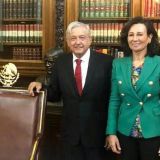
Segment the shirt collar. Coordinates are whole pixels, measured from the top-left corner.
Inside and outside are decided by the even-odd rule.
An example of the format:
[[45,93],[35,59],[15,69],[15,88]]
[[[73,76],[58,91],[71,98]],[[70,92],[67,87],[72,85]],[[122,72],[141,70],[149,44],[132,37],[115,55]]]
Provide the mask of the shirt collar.
[[[80,58],[82,61],[83,62],[88,62],[89,61],[90,53],[90,49],[88,49],[84,55]],[[74,63],[77,58],[74,54],[73,52],[73,61]]]

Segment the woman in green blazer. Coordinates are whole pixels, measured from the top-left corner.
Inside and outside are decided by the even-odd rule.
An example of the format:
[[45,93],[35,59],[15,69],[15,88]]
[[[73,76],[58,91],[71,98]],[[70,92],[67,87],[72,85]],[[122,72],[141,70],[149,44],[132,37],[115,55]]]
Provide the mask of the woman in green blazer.
[[112,87],[109,105],[108,118],[106,130],[106,147],[116,153],[120,154],[121,160],[158,160],[158,155],[160,144],[160,76],[160,62],[158,37],[153,25],[151,21],[140,17],[136,17],[126,23],[122,30],[121,35],[121,43],[124,50],[125,57],[123,58],[115,59],[113,63],[112,76]]

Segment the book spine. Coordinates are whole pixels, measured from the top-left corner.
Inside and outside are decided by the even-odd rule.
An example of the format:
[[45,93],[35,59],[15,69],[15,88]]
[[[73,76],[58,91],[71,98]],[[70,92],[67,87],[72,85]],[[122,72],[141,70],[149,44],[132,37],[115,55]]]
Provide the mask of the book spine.
[[9,9],[9,17],[7,18],[12,19],[13,18],[12,15],[13,4],[12,0],[9,0],[9,5],[8,3],[9,7],[8,5]]
[[30,34],[29,29],[29,24],[26,24],[25,27],[25,37],[26,43],[29,43],[30,41],[29,34],[30,36],[29,32]]
[[43,18],[42,17],[42,0],[38,0],[37,3],[37,14],[36,18],[39,19]]
[[115,17],[119,17],[119,0],[115,0],[114,5],[116,6],[114,7],[115,9],[114,13],[115,11],[114,16]]
[[148,0],[148,4],[146,14],[147,12],[147,17],[151,17],[151,5],[152,1],[150,0]]
[[5,25],[5,42],[9,42],[9,25]]
[[17,43],[17,24],[14,24],[13,27],[13,42],[16,43]]
[[25,0],[24,13],[24,18],[28,18],[29,16],[29,0]]
[[93,24],[94,32],[94,43],[97,43],[97,24],[95,23]]
[[156,5],[155,4],[155,0],[151,0],[151,8],[150,13],[151,11],[151,17],[155,17],[155,9]]
[[85,18],[85,0],[80,0],[80,14],[79,12],[80,16],[79,14],[80,18],[84,19],[82,18]]
[[22,37],[21,39],[22,35],[22,29],[20,24],[18,24],[18,33],[17,31],[18,38],[17,36],[18,40],[18,43],[21,43]]
[[89,18],[95,18],[95,0],[90,0],[89,4],[90,8],[89,14]]
[[33,18],[36,18],[37,16],[37,0],[33,0]]
[[103,44],[104,42],[104,23],[100,23],[100,43]]
[[22,18],[22,1],[21,0],[17,0],[17,18]]
[[115,9],[115,4],[114,0],[111,0],[110,9],[110,17],[113,18],[114,17]]
[[158,38],[160,44],[160,23],[158,23],[158,30],[157,34],[158,32]]
[[101,0],[100,7],[100,18],[105,18],[105,11],[106,13],[105,8],[106,4],[105,0]]
[[90,13],[89,6],[89,0],[85,0],[85,18],[89,18],[89,11]]
[[38,24],[38,42],[41,43],[42,43],[43,32],[42,31],[42,24]]
[[33,24],[30,24],[29,29],[30,36],[29,34],[30,39],[30,43],[34,43],[34,28]]
[[158,0],[157,5],[157,10],[156,11],[157,17],[160,17],[160,0]]
[[129,8],[130,4],[129,6],[129,0],[124,0],[124,8],[123,6],[124,10],[123,8],[124,13],[124,17],[129,17]]
[[114,33],[114,28],[115,30],[114,25],[114,23],[111,23],[111,43],[114,43],[114,38],[115,40]]
[[111,5],[111,0],[107,0],[106,2],[105,11],[106,9],[105,16],[106,18],[110,17]]
[[101,27],[99,22],[97,25],[97,43],[100,43],[101,41]]
[[124,0],[120,0],[119,7],[119,17],[123,17],[124,15]]
[[108,37],[107,39],[107,43],[111,43],[111,32],[112,34],[111,27],[111,23],[108,23],[108,29],[107,33]]
[[95,18],[100,18],[100,1],[99,0],[95,0]]
[[147,7],[148,3],[148,0],[145,0],[144,3],[144,10],[142,12],[144,13],[142,13],[145,18],[147,15],[147,9],[148,5]]
[[25,43],[25,25],[23,23],[21,26],[21,43]]
[[107,39],[108,35],[107,30],[108,32],[108,23],[104,23],[104,43],[107,43]]

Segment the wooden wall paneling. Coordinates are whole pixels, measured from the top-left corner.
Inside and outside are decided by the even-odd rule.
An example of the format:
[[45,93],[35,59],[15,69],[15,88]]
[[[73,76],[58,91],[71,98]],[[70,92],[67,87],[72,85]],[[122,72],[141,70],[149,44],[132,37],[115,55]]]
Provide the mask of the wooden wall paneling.
[[55,31],[56,29],[55,38],[55,47],[64,49],[64,0],[56,0],[56,26]]
[[141,16],[141,1],[139,0],[132,0],[131,5],[131,14],[132,12],[131,16],[133,17],[137,16]]
[[64,48],[65,50],[69,51],[69,50],[67,46],[65,35],[65,32],[67,27],[69,23],[73,21],[78,20],[79,14],[79,0],[65,0],[65,3],[64,8],[65,6],[64,14],[65,18],[64,19],[64,41],[65,39]]
[[55,7],[56,5],[56,1],[54,0],[44,0],[43,3],[43,13],[42,17],[43,21],[43,43],[42,41],[43,45],[43,53],[46,54],[46,53],[50,48],[55,47],[55,30],[56,26],[55,28],[56,11]]

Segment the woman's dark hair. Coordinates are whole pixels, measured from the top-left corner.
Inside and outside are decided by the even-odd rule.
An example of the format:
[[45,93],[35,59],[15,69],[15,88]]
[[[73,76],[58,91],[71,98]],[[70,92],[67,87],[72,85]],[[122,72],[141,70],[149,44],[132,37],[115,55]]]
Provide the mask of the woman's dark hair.
[[125,57],[126,56],[130,56],[132,53],[132,52],[128,44],[128,33],[131,27],[135,24],[143,24],[145,25],[147,30],[147,34],[150,35],[151,33],[152,37],[151,42],[152,43],[148,44],[147,49],[147,55],[152,56],[156,55],[160,55],[160,46],[158,40],[158,36],[156,31],[151,20],[147,19],[144,18],[139,16],[140,17],[135,17],[128,21],[123,27],[121,31],[120,40],[121,46],[124,52]]

